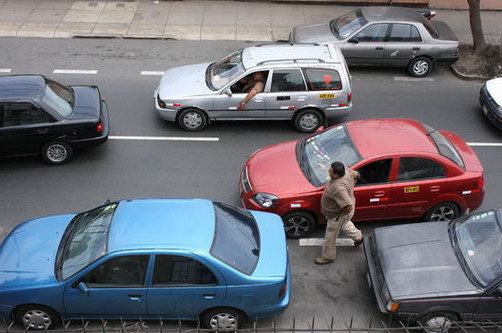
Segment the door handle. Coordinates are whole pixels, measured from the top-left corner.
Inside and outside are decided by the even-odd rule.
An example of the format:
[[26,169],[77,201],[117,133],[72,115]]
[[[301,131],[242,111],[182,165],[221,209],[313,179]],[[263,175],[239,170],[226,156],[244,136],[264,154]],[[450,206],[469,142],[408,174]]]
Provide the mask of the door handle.
[[49,129],[45,128],[43,129],[38,129],[36,132],[40,134],[44,134],[49,132]]
[[379,50],[383,50],[383,47],[377,47],[374,49]]
[[216,295],[216,293],[204,293],[202,294],[205,299],[213,299]]
[[141,302],[141,299],[142,295],[140,294],[129,294],[128,297],[129,297],[131,301],[137,302]]
[[377,191],[374,193],[374,197],[383,197],[385,194],[385,192],[383,191]]
[[412,50],[416,51],[421,49],[419,48],[421,47],[412,47]]
[[438,185],[434,186],[431,186],[429,189],[430,192],[436,192],[440,191],[440,186],[436,186]]

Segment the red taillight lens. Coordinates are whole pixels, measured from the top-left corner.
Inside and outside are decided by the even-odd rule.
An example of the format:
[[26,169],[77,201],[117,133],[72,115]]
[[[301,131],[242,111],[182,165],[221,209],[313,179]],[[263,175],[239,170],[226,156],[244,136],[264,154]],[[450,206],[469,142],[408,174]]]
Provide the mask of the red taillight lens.
[[96,130],[99,134],[100,133],[103,131],[103,125],[101,122],[97,125]]
[[348,93],[347,98],[347,104],[350,104],[352,99],[352,93]]
[[286,294],[287,288],[287,281],[285,281],[283,285],[277,295],[278,297],[282,297]]
[[483,189],[484,187],[484,180],[485,179],[481,178],[477,180],[476,185],[478,189]]

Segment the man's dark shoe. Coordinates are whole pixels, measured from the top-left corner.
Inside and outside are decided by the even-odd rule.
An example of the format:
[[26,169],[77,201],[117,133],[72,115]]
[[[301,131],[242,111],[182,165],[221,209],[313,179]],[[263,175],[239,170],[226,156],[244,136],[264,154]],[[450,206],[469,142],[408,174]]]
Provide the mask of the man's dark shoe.
[[363,243],[364,237],[362,237],[359,239],[354,241],[354,246],[357,247],[361,245]]
[[326,264],[331,263],[335,260],[331,259],[328,259],[321,257],[315,259],[315,263],[319,265],[323,265]]

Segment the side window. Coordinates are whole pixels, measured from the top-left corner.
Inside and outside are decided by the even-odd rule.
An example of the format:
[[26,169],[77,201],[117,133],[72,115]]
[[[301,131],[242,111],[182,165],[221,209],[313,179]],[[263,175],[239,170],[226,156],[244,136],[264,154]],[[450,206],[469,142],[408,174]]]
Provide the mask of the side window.
[[34,105],[30,103],[10,103],[5,105],[4,116],[4,127],[10,126],[29,125],[42,123],[46,123],[51,121],[49,116],[44,112]]
[[308,83],[309,90],[340,90],[342,87],[341,81],[339,73],[335,70],[325,69],[306,69],[306,75]]
[[146,255],[140,255],[136,256],[125,256],[113,258],[99,266],[84,276],[84,277],[81,281],[86,283],[91,287],[101,288],[108,287],[116,287],[139,286],[143,285],[149,257]]
[[231,89],[232,93],[247,93],[253,89],[253,88],[260,92],[263,92],[267,81],[268,75],[268,71],[257,71],[259,72],[254,72],[243,77],[232,85],[230,89]]
[[278,92],[301,91],[306,91],[306,86],[300,69],[282,69],[280,70],[274,70],[273,73],[271,87],[270,92]]
[[390,36],[390,41],[397,42],[417,42],[421,41],[421,38],[417,28],[415,26],[408,24],[393,24]]
[[157,255],[155,261],[155,265],[153,279],[153,285],[212,285],[217,284],[217,278],[206,266],[199,262],[190,258],[179,256],[161,255]]
[[400,158],[399,172],[398,176],[398,180],[411,180],[431,178],[440,177],[445,177],[445,171],[443,166],[434,161],[427,159],[423,158],[411,157]]
[[380,42],[385,40],[386,35],[388,28],[389,24],[374,24],[369,26],[360,32],[355,36],[355,38],[362,42]]
[[372,184],[383,183],[387,182],[392,160],[393,159],[386,159],[382,160],[376,161],[365,165],[358,169],[359,173],[360,173],[361,179],[358,183],[360,185]]

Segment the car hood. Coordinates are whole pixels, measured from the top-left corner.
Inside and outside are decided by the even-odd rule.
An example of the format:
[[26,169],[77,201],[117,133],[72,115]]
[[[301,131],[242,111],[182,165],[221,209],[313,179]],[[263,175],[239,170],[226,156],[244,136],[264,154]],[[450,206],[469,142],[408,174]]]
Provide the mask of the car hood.
[[214,92],[207,85],[205,79],[205,74],[210,63],[205,63],[201,64],[197,64],[171,68],[164,73],[161,79],[158,89],[158,93],[161,100],[186,97],[204,94],[213,94]]
[[18,226],[9,234],[0,247],[0,288],[6,288],[23,285],[48,283],[56,281],[54,274],[55,260],[59,243],[66,228],[75,215],[73,214],[67,214],[40,218],[28,221]]
[[305,177],[299,166],[296,156],[295,150],[297,141],[291,141],[266,147],[258,151],[251,156],[246,166],[250,183],[254,191],[274,194],[280,197],[286,195],[293,193],[302,193],[316,189]]
[[325,23],[320,23],[316,24],[306,25],[295,27],[292,33],[292,38],[294,43],[312,43],[333,42],[337,42],[338,40],[331,31],[330,26],[330,21]]
[[101,112],[101,99],[99,89],[95,86],[71,86],[74,92],[75,98],[73,111],[69,118],[70,119],[80,119],[95,120],[99,120]]
[[495,78],[497,79],[488,80],[486,83],[486,88],[490,95],[495,101],[497,105],[502,106],[502,78]]
[[387,227],[375,229],[374,234],[380,265],[390,293],[394,300],[413,298],[476,294],[481,291],[469,281],[458,261],[451,245],[448,232],[448,222],[428,222]]

